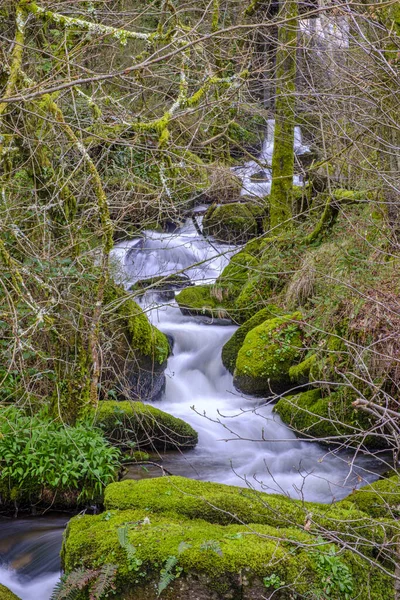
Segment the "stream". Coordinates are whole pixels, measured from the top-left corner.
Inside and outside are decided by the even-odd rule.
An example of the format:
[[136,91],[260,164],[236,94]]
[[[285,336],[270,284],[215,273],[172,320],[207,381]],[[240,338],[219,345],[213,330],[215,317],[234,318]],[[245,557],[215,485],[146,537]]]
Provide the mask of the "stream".
[[[196,449],[182,453],[176,452],[164,457],[163,464],[173,474],[234,485],[249,486],[269,492],[284,493],[296,498],[327,503],[347,496],[355,486],[377,479],[372,458],[354,457],[348,452],[331,452],[316,442],[300,441],[260,399],[243,396],[233,388],[232,377],[221,362],[221,348],[237,328],[226,322],[213,322],[207,318],[183,316],[174,300],[159,294],[146,292],[139,301],[150,319],[157,327],[173,339],[173,354],[168,361],[165,392],[157,407],[189,422],[199,433],[199,442]],[[128,289],[138,280],[177,272],[186,274],[193,284],[214,282],[237,248],[209,242],[198,233],[190,218],[183,227],[173,233],[143,232],[142,237],[117,244],[111,254],[120,279]],[[62,534],[68,516],[53,515],[48,517],[0,521],[0,581],[24,600],[48,600],[59,577],[59,556]]]

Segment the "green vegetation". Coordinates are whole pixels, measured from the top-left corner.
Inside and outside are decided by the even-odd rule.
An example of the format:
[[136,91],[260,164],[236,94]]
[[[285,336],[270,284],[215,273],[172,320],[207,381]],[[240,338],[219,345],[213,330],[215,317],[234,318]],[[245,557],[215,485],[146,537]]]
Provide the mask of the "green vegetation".
[[0,600],[20,600],[16,595],[7,588],[4,585],[0,584]]
[[270,586],[289,585],[292,593],[304,594],[313,591],[315,598],[327,588],[328,579],[333,593],[340,589],[345,594],[355,593],[357,597],[389,600],[394,597],[392,583],[377,567],[368,567],[369,576],[365,575],[366,562],[347,551],[341,551],[303,527],[308,511],[317,511],[313,527],[318,532],[319,517],[324,526],[345,528],[344,518],[358,524],[359,531],[373,537],[379,530],[378,522],[372,529],[370,517],[353,508],[338,508],[292,501],[285,497],[258,493],[251,490],[188,480],[178,477],[137,482],[129,481],[111,485],[106,492],[107,513],[96,516],[77,516],[68,525],[62,553],[64,567],[68,575],[80,568],[91,569],[107,564],[117,564],[116,582],[116,598],[155,598],[154,585],[165,584],[166,597],[183,599],[184,590],[193,585],[193,577],[198,580],[196,588],[204,594],[224,595],[247,589],[255,596]]
[[125,401],[121,402],[111,401],[103,401],[99,403],[95,418],[96,425],[101,428],[105,435],[112,443],[121,445],[123,447],[133,447],[141,449],[153,449],[161,451],[178,449],[193,448],[197,443],[197,434],[190,425],[178,418],[172,416],[153,406],[144,404],[140,402]]
[[234,375],[234,385],[244,393],[267,395],[282,393],[290,387],[289,370],[293,363],[299,359],[303,346],[300,327],[298,322],[302,317],[301,313],[295,313],[268,320],[249,331],[238,353]]
[[87,423],[78,423],[72,427],[51,419],[43,414],[32,415],[14,407],[2,409],[0,413],[0,464],[1,468],[0,487],[3,501],[25,504],[41,501],[55,505],[80,503],[101,498],[105,486],[116,478],[119,465],[120,453],[105,440],[100,430],[92,427]]

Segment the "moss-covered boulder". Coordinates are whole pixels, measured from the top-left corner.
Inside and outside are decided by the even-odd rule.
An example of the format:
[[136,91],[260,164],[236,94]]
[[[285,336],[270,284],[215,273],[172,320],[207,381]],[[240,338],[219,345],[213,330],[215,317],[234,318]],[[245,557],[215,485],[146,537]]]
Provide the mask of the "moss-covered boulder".
[[200,316],[205,315],[215,318],[229,318],[235,322],[241,322],[241,316],[237,314],[235,303],[236,299],[239,295],[241,290],[246,283],[251,273],[257,272],[258,264],[258,260],[253,256],[245,251],[241,251],[234,255],[217,279],[214,285],[195,286],[184,289],[176,296],[176,300],[183,314],[187,314],[193,316]]
[[197,444],[198,438],[197,432],[186,422],[167,413],[153,406],[133,401],[103,401],[99,403],[95,419],[96,424],[100,426],[109,440],[122,446],[133,446],[139,449],[152,449],[160,451],[191,448]]
[[203,220],[203,230],[206,235],[213,236],[217,241],[232,243],[241,244],[246,242],[257,235],[258,231],[258,227],[256,219],[246,204],[236,203],[231,204],[217,205],[211,206],[206,213]]
[[351,502],[360,510],[374,517],[379,518],[385,517],[399,519],[400,517],[400,477],[396,475],[388,478],[382,479],[355,491],[346,499],[346,502]]
[[188,287],[184,289],[176,295],[176,301],[183,315],[194,316],[207,316],[214,319],[225,318],[229,318],[228,308],[223,300],[223,294],[217,292],[213,286],[203,285],[199,286]]
[[222,350],[222,361],[225,367],[233,374],[235,368],[237,356],[248,332],[272,317],[279,315],[282,311],[275,305],[269,305],[269,306],[259,311],[252,317],[243,323],[223,347]]
[[[335,392],[325,395],[326,391],[317,388],[303,392],[299,394],[282,398],[277,403],[274,408],[284,422],[298,433],[311,437],[315,437],[327,442],[340,442],[345,438],[349,444],[353,435],[357,440],[360,432],[366,431],[373,422],[366,414],[355,410],[352,404],[354,397],[347,388],[340,389]],[[379,434],[375,437],[371,434],[363,440],[369,447],[382,447],[382,438]]]
[[0,600],[19,600],[21,599],[17,596],[6,587],[4,585],[0,584]]
[[105,344],[104,365],[106,365],[102,378],[104,388],[116,388],[119,395],[126,398],[145,400],[154,400],[161,394],[165,381],[164,371],[170,351],[170,347],[167,337],[150,323],[146,315],[129,294],[122,287],[109,282],[105,295],[106,309],[105,313],[104,334],[111,341]]
[[300,325],[301,313],[294,313],[265,321],[247,333],[243,344],[238,352],[234,374],[234,384],[239,391],[249,394],[269,396],[286,392],[291,386],[289,375],[289,368],[298,361],[302,350],[302,339]]
[[348,508],[304,503],[241,488],[193,481],[178,476],[137,482],[129,481],[109,486],[106,493],[106,512],[98,516],[79,515],[70,521],[66,531],[62,553],[63,567],[68,575],[76,569],[98,569],[109,564],[115,574],[115,600],[155,600],[159,589],[166,600],[186,600],[191,597],[206,600],[228,599],[253,600],[271,596],[283,600],[298,596],[319,597],[325,582],[323,565],[328,555],[343,577],[331,577],[332,598],[352,597],[362,600],[390,600],[394,599],[393,580],[376,566],[348,551],[340,551],[319,536],[319,532],[328,530],[341,531],[351,539],[354,525],[373,546],[375,537],[382,528],[367,515],[358,511],[350,502]]

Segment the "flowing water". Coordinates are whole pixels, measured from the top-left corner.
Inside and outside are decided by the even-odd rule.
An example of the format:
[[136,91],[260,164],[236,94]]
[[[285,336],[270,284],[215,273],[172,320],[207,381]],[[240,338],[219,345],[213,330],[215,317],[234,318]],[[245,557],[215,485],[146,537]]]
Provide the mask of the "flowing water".
[[60,577],[60,553],[63,531],[68,520],[67,516],[52,515],[47,517],[0,520],[0,582],[11,590],[23,600],[48,600],[55,585]]
[[[183,316],[174,300],[163,301],[163,296],[152,292],[144,295],[140,301],[152,322],[173,340],[173,356],[169,359],[166,374],[166,389],[158,407],[190,423],[199,434],[199,444],[193,451],[169,455],[162,464],[173,474],[236,485],[248,485],[265,491],[283,493],[313,501],[327,502],[347,496],[355,486],[376,479],[371,461],[345,452],[332,453],[314,441],[299,441],[294,434],[273,411],[273,407],[255,398],[244,396],[235,390],[231,375],[224,367],[221,360],[221,349],[237,328],[205,318]],[[120,243],[114,251],[127,289],[138,280],[180,272],[188,275],[194,283],[213,282],[227,263],[234,249],[228,246],[211,243],[198,234],[190,219],[181,229],[172,234],[145,232],[140,240]]]
[[[263,143],[262,149],[257,161],[252,160],[247,162],[242,166],[232,167],[232,172],[236,174],[242,181],[242,186],[241,195],[262,198],[270,194],[272,181],[272,160],[274,145],[274,139],[275,119],[270,119],[267,123],[267,134]],[[296,126],[294,132],[294,150],[296,155],[299,156],[310,152],[310,148],[302,143],[302,135],[300,127]],[[301,186],[304,184],[301,175],[294,175],[293,180],[294,185]]]
[[[344,497],[356,486],[376,478],[370,462],[344,453],[332,454],[315,442],[299,441],[272,411],[272,407],[260,404],[260,400],[240,395],[233,387],[232,378],[221,362],[221,348],[237,328],[233,325],[200,318],[183,316],[174,300],[165,300],[162,295],[146,293],[140,300],[152,322],[173,339],[173,354],[168,362],[165,393],[158,407],[189,422],[199,433],[199,444],[194,450],[169,455],[162,464],[173,474],[236,485],[250,485],[255,488],[323,502]],[[236,248],[208,242],[200,234],[189,219],[181,229],[171,234],[146,231],[137,239],[117,244],[112,254],[119,276],[127,288],[140,279],[180,272],[188,276],[193,283],[209,283],[215,280]],[[48,600],[59,575],[59,553],[66,517],[53,517],[0,521],[0,582],[10,588],[23,600]]]

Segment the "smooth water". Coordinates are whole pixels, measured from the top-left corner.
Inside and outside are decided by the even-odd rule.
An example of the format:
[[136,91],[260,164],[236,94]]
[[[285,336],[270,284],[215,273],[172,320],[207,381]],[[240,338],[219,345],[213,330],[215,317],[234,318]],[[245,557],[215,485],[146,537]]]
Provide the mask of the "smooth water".
[[60,553],[63,531],[68,520],[66,515],[19,519],[0,519],[0,582],[11,590],[23,600],[48,600],[56,583],[60,577]]

